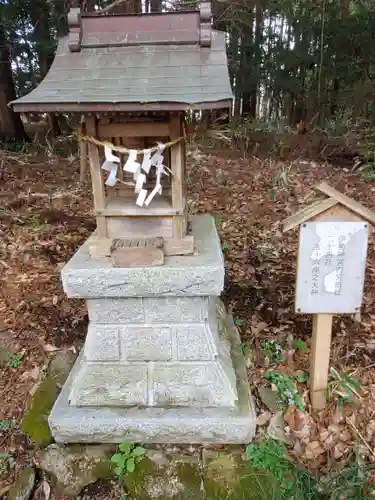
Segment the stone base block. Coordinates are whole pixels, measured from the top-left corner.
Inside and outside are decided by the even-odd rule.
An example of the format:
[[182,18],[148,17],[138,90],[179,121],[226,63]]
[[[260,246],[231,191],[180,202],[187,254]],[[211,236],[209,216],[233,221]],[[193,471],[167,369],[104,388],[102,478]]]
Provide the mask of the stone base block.
[[[94,235],[86,241],[62,269],[62,278],[64,290],[69,297],[77,297],[89,299],[147,297],[182,297],[220,295],[224,284],[224,265],[221,247],[214,220],[211,216],[205,215],[191,217],[191,228],[197,248],[197,254],[184,256],[166,256],[162,266],[139,268],[114,268],[110,258],[91,258],[89,250]],[[103,321],[114,321],[108,315],[103,317]],[[124,316],[119,316],[119,321],[130,321]],[[114,303],[114,314],[116,315],[116,303]],[[153,308],[147,308],[151,313]]]
[[53,437],[57,442],[66,443],[84,442],[101,443],[119,443],[124,441],[150,443],[248,443],[255,434],[255,413],[253,407],[244,359],[240,347],[240,339],[232,319],[230,317],[227,332],[231,347],[232,358],[237,378],[238,400],[235,407],[229,408],[224,407],[216,408],[159,408],[151,407],[141,408],[137,407],[127,408],[103,407],[77,407],[69,405],[69,397],[76,375],[80,368],[82,358],[78,360],[56,402],[49,418],[49,423]]

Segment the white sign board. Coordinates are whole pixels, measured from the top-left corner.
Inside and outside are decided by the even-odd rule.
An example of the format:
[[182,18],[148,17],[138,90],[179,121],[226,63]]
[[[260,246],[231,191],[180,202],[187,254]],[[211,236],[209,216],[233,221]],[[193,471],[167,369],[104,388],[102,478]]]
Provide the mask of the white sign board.
[[300,227],[300,234],[295,304],[296,312],[317,314],[322,313],[354,313],[360,310],[362,300],[366,260],[368,237],[368,222],[340,222],[328,221],[326,222],[311,222],[303,223]]

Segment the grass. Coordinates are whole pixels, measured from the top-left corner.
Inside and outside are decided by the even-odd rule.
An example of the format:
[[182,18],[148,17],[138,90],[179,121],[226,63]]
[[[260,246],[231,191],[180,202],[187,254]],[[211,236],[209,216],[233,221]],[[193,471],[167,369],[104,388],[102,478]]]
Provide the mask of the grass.
[[260,442],[248,445],[246,449],[246,455],[251,466],[262,471],[266,471],[272,475],[278,482],[280,486],[280,500],[314,500],[320,498],[320,481],[303,469],[299,469],[288,455],[285,445],[271,439],[266,439]]
[[[279,496],[273,500],[362,500],[375,499],[375,465],[362,464],[357,456],[351,458],[344,470],[337,473],[333,473],[321,480],[296,464],[288,455],[285,445],[271,439],[266,439],[259,442],[248,445],[246,449],[246,455],[249,461],[249,465],[263,473],[271,474],[279,484]],[[265,495],[264,500],[269,498]]]

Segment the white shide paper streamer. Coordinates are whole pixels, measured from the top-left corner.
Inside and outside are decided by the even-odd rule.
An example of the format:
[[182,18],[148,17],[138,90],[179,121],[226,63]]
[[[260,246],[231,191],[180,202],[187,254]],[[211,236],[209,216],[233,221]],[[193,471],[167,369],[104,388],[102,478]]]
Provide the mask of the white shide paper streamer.
[[120,158],[119,158],[113,154],[111,149],[105,146],[104,150],[105,154],[105,160],[101,168],[104,170],[109,172],[108,176],[105,183],[106,185],[112,187],[116,184],[117,180],[117,173],[118,165],[120,162]]
[[[158,142],[158,148],[152,156],[150,148],[143,150],[143,159],[141,164],[137,162],[138,150],[130,150],[127,161],[123,167],[124,171],[133,174],[133,179],[135,182],[135,186],[134,190],[137,195],[136,204],[141,207],[148,206],[157,194],[162,195],[161,175],[169,175],[168,169],[163,163],[164,158],[163,153],[165,145]],[[117,172],[120,161],[118,157],[113,154],[111,148],[105,147],[105,160],[101,168],[109,173],[107,178],[105,184],[112,187],[117,183]],[[147,176],[153,166],[156,172],[156,183],[150,194],[143,187],[147,179]]]

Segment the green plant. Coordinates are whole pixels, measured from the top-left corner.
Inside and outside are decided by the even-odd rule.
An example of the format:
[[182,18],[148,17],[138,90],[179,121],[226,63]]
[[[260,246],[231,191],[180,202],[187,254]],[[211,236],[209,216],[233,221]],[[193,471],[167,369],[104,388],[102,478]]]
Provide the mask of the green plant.
[[240,347],[243,355],[247,357],[248,356],[250,352],[250,348],[249,344],[245,341],[243,341],[240,343]]
[[339,407],[346,403],[352,403],[356,401],[356,400],[361,402],[362,398],[358,391],[361,389],[361,385],[359,381],[354,378],[354,372],[350,372],[348,371],[341,374],[333,367],[330,368],[330,374],[332,378],[329,382],[329,388],[330,396],[337,395]]
[[0,431],[3,430],[8,430],[10,427],[10,422],[5,420],[0,420]]
[[214,219],[216,224],[221,223],[225,221],[225,218],[217,216],[215,216]]
[[263,353],[265,357],[267,357],[270,363],[279,362],[285,359],[285,356],[284,356],[282,347],[279,341],[275,340],[265,340],[261,342],[261,348]]
[[259,442],[247,445],[246,450],[246,455],[249,460],[250,465],[255,468],[266,471],[276,478],[280,486],[280,498],[283,500],[288,500],[292,499],[297,500],[316,500],[320,498],[319,485],[319,481],[305,471],[298,468],[295,464],[288,456],[286,448],[284,444],[269,438]]
[[23,359],[24,355],[20,353],[16,354],[11,353],[8,355],[9,361],[7,362],[7,366],[13,368],[18,369]]
[[294,339],[292,345],[293,348],[295,349],[299,349],[306,352],[307,348],[306,342],[300,339]]
[[236,319],[235,322],[236,325],[239,326],[243,326],[244,324],[244,320],[240,319]]
[[136,467],[136,463],[140,461],[144,456],[146,452],[145,448],[141,446],[136,446],[135,444],[124,442],[119,445],[119,451],[111,456],[111,461],[114,466],[114,471],[121,481],[127,472],[134,472]]
[[222,244],[222,250],[224,253],[230,249],[230,244],[229,246],[228,242],[224,241]]
[[269,371],[264,374],[264,378],[270,382],[270,383],[275,385],[279,399],[286,406],[295,406],[302,411],[305,409],[303,401],[298,391],[296,380],[300,381],[299,376],[295,376],[289,375],[285,373],[277,371]]

